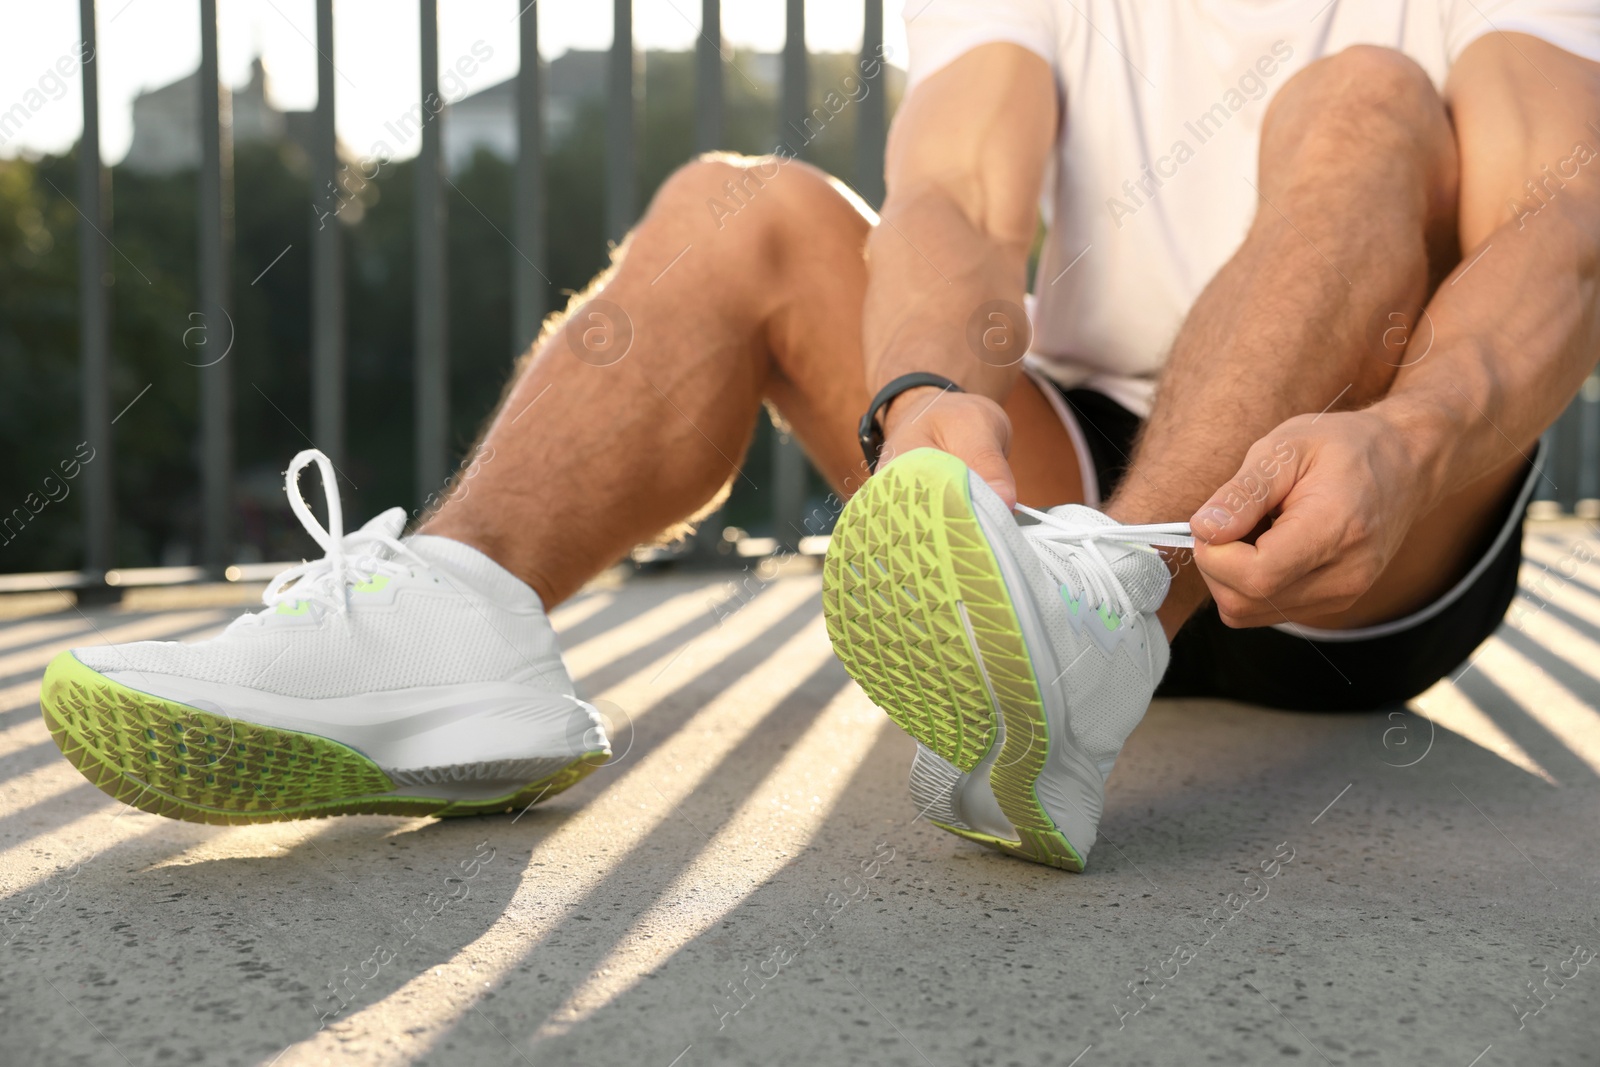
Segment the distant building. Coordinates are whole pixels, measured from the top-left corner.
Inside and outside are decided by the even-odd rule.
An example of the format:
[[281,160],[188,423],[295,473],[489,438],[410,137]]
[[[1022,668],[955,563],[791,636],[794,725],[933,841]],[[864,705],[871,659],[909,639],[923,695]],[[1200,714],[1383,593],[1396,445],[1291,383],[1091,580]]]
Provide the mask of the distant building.
[[[454,174],[466,168],[477,151],[483,148],[502,160],[513,161],[517,153],[515,76],[460,99],[447,107],[442,144],[447,167]],[[605,51],[570,50],[547,64],[545,78],[545,134],[547,146],[557,147],[570,133],[582,100],[603,98],[606,91],[610,53]],[[740,75],[755,86],[776,96],[781,86],[782,56],[776,53],[747,53],[739,56]],[[888,66],[886,76],[892,101],[903,92],[904,72]]]
[[[197,72],[164,86],[138,94],[133,103],[133,138],[123,165],[136,173],[156,175],[198,168],[200,157],[199,77]],[[309,154],[313,129],[311,112],[281,111],[267,97],[267,74],[259,57],[252,64],[249,83],[230,94],[233,139],[235,144],[288,141]]]
[[[516,80],[515,76],[460,99],[446,107],[443,142],[446,165],[453,174],[464,170],[480,147],[502,160],[513,161],[517,150],[516,119]],[[580,102],[586,98],[602,98],[605,92],[609,53],[605,51],[570,50],[548,63],[545,69],[545,136],[548,147],[559,145],[572,128]]]
[[[199,124],[199,85],[197,72],[168,85],[138,94],[133,103],[133,139],[123,165],[140,174],[167,174],[198,167],[200,155]],[[517,154],[515,77],[459,99],[446,107],[442,148],[448,170],[456,174],[466,168],[479,148],[510,162]],[[547,63],[545,77],[545,136],[548,147],[557,147],[570,133],[583,100],[604,98],[610,53],[606,51],[571,50]],[[234,144],[287,141],[309,156],[312,141],[313,113],[279,110],[268,97],[268,76],[259,57],[252,64],[250,82],[230,95]],[[776,93],[781,75],[781,55],[760,53],[740,56],[739,68],[744,77],[763,89]],[[904,75],[889,67],[891,98],[896,97]],[[400,137],[395,147],[406,154],[409,137]],[[351,160],[360,155],[341,145],[340,154]]]
[[[197,71],[170,84],[138,94],[133,103],[133,138],[123,165],[136,173],[158,175],[198,168],[200,156],[199,123],[199,80]],[[515,81],[513,77],[446,106],[443,146],[448,168],[453,174],[463,170],[480,147],[502,159],[513,160],[516,154]],[[310,153],[313,113],[280,110],[269,99],[267,73],[259,57],[252,63],[250,82],[230,95],[234,144],[287,141]],[[602,51],[569,51],[546,65],[545,128],[548,145],[558,145],[570,130],[581,100],[604,96],[609,53]],[[355,155],[342,147],[341,154],[353,159]]]

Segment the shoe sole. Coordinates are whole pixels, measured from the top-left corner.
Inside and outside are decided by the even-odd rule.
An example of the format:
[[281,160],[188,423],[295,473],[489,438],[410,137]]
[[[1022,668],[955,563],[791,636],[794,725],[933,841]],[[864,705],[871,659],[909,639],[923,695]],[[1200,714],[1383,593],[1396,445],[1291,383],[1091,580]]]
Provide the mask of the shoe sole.
[[41,708],[46,724],[63,755],[94,785],[115,799],[149,812],[189,822],[216,824],[264,823],[350,814],[379,814],[450,817],[519,810],[571,787],[609,759],[604,751],[585,753],[564,766],[500,797],[466,800],[393,794],[404,787],[361,752],[327,737],[241,721],[128,688],[83,665],[69,652],[51,661],[41,686]]
[[982,763],[998,739],[1001,748],[988,779],[997,803],[1019,836],[1015,841],[939,822],[941,828],[993,848],[1065,870],[1081,871],[1085,863],[1040,803],[1035,787],[1049,752],[1050,737],[1040,687],[1013,599],[972,504],[967,468],[956,456],[923,448],[900,457],[867,482],[845,508],[834,531],[824,565],[823,605],[827,629],[837,656],[871,699],[913,738],[965,774]]

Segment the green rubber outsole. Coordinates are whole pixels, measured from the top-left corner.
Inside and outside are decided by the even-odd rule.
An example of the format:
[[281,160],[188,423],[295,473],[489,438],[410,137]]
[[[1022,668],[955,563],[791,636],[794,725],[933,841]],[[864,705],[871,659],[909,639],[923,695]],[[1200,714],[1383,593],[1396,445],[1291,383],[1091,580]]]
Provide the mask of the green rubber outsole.
[[317,735],[244,722],[130,689],[97,673],[65,651],[49,663],[41,688],[41,709],[48,728],[62,753],[90,782],[115,799],[152,813],[185,821],[214,824],[245,824],[316,818],[344,814],[380,814],[451,817],[517,810],[567,789],[607,761],[605,752],[586,753],[565,767],[504,796],[474,801],[391,795],[398,787],[381,768],[352,747]]
[[973,510],[966,466],[949,453],[923,448],[901,456],[869,480],[842,511],[824,563],[823,607],[828,633],[838,658],[875,704],[922,744],[964,773],[972,771],[990,751],[1004,721],[1004,741],[989,776],[996,800],[1019,835],[1016,841],[938,823],[948,831],[1006,852],[1066,870],[1082,871],[1084,861],[1040,804],[1034,789],[1049,749],[1049,732],[1039,685],[1001,568]]

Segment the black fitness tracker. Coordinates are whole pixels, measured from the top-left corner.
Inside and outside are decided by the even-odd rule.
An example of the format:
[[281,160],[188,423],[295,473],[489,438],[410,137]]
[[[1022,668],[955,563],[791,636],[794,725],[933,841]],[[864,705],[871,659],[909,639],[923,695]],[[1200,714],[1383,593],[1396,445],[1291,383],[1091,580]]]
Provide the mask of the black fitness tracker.
[[878,421],[879,412],[901,393],[918,387],[935,387],[947,392],[964,392],[958,384],[940,375],[924,372],[916,372],[900,376],[887,383],[874,397],[868,410],[859,422],[858,435],[869,472],[875,472],[885,436]]

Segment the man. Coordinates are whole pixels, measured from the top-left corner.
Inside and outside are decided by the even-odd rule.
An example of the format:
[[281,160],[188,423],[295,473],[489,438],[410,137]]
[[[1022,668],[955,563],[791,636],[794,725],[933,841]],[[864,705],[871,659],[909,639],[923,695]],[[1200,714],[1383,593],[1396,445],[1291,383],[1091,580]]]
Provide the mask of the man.
[[[952,832],[1040,861],[1079,870],[1095,837],[1106,775],[1153,693],[1210,695],[1299,709],[1372,707],[1411,697],[1461,661],[1494,628],[1513,594],[1536,443],[1595,362],[1600,211],[1600,4],[1590,1],[1186,0],[1156,7],[1125,0],[919,0],[908,7],[912,84],[891,134],[881,220],[835,181],[797,162],[703,158],[669,178],[613,266],[525,359],[483,437],[496,458],[407,539],[398,508],[344,538],[336,500],[325,532],[301,501],[296,477],[321,454],[303,453],[288,473],[291,503],[328,555],[279,577],[261,611],[209,642],[75,649],[49,668],[42,705],[62,750],[105,790],[145,809],[206,821],[252,821],[358,811],[458,813],[518,806],[554,793],[606,757],[607,741],[594,711],[575,697],[544,613],[633,545],[709,506],[736,469],[764,400],[775,404],[832,485],[849,495],[825,568],[824,605],[836,651],[872,698],[920,742],[910,782],[916,806]],[[1042,192],[1049,225],[1034,283],[1030,360],[1020,365],[1023,294]]]

